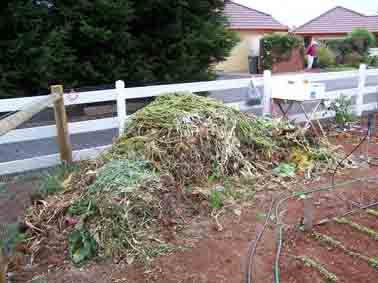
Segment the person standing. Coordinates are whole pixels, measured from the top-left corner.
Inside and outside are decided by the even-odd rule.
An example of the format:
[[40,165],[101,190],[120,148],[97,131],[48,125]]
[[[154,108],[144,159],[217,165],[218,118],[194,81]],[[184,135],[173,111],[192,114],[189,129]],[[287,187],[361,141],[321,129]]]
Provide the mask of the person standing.
[[312,69],[314,62],[315,58],[317,55],[317,49],[318,43],[316,41],[312,41],[306,52],[307,56],[308,64],[307,69]]

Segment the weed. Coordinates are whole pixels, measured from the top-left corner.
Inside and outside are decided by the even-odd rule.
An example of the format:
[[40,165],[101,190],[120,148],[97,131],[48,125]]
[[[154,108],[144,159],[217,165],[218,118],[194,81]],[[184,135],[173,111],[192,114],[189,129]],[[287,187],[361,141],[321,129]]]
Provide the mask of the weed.
[[151,257],[172,251],[171,247],[160,242],[159,237],[155,235],[157,222],[154,216],[162,210],[160,197],[164,189],[159,179],[150,167],[149,162],[145,161],[121,160],[112,160],[97,171],[97,177],[95,182],[78,197],[74,201],[67,210],[67,214],[71,216],[80,216],[86,221],[80,221],[75,230],[69,237],[71,259],[76,264],[84,262],[97,254],[101,257],[111,257],[120,260],[125,258],[129,264],[135,261],[148,263]]
[[78,165],[61,165],[54,169],[52,172],[46,173],[42,176],[42,180],[40,185],[39,192],[43,197],[46,197],[50,195],[55,194],[60,191],[64,189],[63,181],[73,172],[78,169]]
[[337,276],[333,273],[327,270],[323,265],[313,258],[305,256],[298,256],[294,258],[296,259],[303,262],[304,264],[305,265],[311,268],[317,269],[319,273],[325,278],[327,282],[333,282],[331,283],[338,282],[338,280]]
[[89,259],[95,256],[97,251],[97,244],[95,240],[85,228],[81,227],[77,227],[73,232],[71,232],[68,238],[69,246],[69,250],[70,256],[74,264],[80,264]]
[[340,224],[344,224],[348,225],[354,229],[358,231],[366,234],[375,240],[378,240],[378,231],[371,229],[370,228],[354,222],[345,218],[339,218],[335,219],[335,221]]
[[230,200],[233,201],[248,202],[254,199],[256,192],[253,185],[246,185],[241,183],[241,180],[237,179],[233,179],[226,176],[223,180],[223,187],[225,188],[224,193],[225,198]]
[[211,208],[214,209],[221,209],[219,208],[223,207],[223,196],[221,192],[214,190],[213,190],[210,195],[209,199]]
[[0,224],[0,248],[4,253],[6,255],[10,255],[14,250],[19,243],[24,241],[25,239],[25,235],[19,232],[18,225],[19,224]]
[[208,181],[211,183],[215,182],[220,179],[221,175],[222,175],[221,172],[220,166],[218,161],[214,161],[212,164],[212,174],[209,176]]
[[146,254],[147,252],[148,257],[156,257],[169,254],[178,249],[178,248],[170,244],[164,243],[162,243],[150,249],[147,249]]
[[357,252],[349,250],[343,243],[337,240],[330,236],[317,232],[313,232],[312,236],[317,240],[321,242],[326,243],[332,246],[341,250],[350,256],[360,259],[366,262],[371,266],[376,269],[378,269],[378,258],[374,257],[369,257]]
[[193,191],[193,186],[189,184],[190,185],[185,186],[185,188],[184,188],[186,193],[191,194]]
[[7,191],[8,193],[7,187],[5,183],[1,183],[0,181],[0,198],[4,196],[7,196]]
[[267,215],[263,212],[257,212],[256,215],[256,219],[260,222],[262,222],[266,220]]
[[371,266],[378,269],[378,257],[374,256],[376,257],[371,257],[369,260]]

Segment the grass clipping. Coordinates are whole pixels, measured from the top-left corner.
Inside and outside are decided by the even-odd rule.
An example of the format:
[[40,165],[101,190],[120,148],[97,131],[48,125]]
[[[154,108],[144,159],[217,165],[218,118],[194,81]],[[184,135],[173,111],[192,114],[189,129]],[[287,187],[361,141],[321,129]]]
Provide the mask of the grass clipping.
[[293,151],[303,153],[306,157],[306,164],[311,160],[321,166],[327,166],[335,160],[330,149],[318,143],[309,136],[305,136],[301,130],[288,123],[241,113],[214,100],[187,93],[164,95],[134,115],[126,128],[125,135],[114,144],[110,152],[99,159],[82,164],[76,173],[72,174],[60,185],[61,191],[35,203],[26,216],[26,222],[31,229],[29,240],[30,250],[38,257],[43,247],[49,249],[49,254],[62,254],[68,250],[71,259],[74,263],[79,264],[96,256],[111,258],[117,262],[125,260],[129,263],[148,260],[155,256],[170,252],[174,249],[164,235],[168,233],[170,238],[192,218],[208,208],[199,204],[204,201],[203,197],[183,191],[183,185],[200,184],[225,176],[242,175],[250,177],[267,174],[280,162],[289,162]]
[[271,169],[275,160],[277,162],[294,159],[293,153],[298,153],[316,163],[318,167],[334,162],[336,158],[332,149],[319,143],[309,136],[305,136],[303,129],[299,129],[287,122],[248,115],[209,98],[201,97],[187,93],[164,95],[158,98],[147,107],[136,113],[126,127],[126,134],[114,145],[110,155],[114,158],[143,158],[152,162],[157,169],[170,173],[179,183],[186,184],[206,181],[212,176],[226,176],[240,174],[252,176]]

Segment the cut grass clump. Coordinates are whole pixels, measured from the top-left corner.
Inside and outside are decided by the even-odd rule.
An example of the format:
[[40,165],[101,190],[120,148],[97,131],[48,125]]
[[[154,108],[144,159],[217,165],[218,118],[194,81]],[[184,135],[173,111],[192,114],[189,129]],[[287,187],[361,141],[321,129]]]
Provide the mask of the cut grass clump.
[[138,185],[139,185],[141,181],[147,177],[151,177],[155,175],[150,165],[147,161],[133,161],[125,159],[126,160],[114,160],[106,164],[98,170],[96,179],[95,183],[90,186],[89,189],[90,192],[107,191],[115,191],[119,194],[121,189],[133,190]]
[[[286,162],[293,149],[306,156],[306,162],[294,160],[293,171],[310,162],[312,170],[317,172],[332,165],[338,158],[337,149],[314,138],[311,133],[284,121],[248,115],[226,106],[215,100],[186,93],[162,95],[149,105],[136,113],[130,118],[125,128],[125,134],[115,142],[110,151],[96,160],[83,163],[75,174],[64,174],[65,179],[52,175],[46,178],[42,191],[47,198],[42,202],[35,202],[25,217],[32,228],[31,246],[37,251],[40,243],[48,246],[50,240],[54,244],[54,235],[63,235],[73,263],[80,264],[96,256],[110,258],[116,262],[125,261],[129,263],[136,261],[147,262],[154,256],[170,252],[175,248],[164,240],[165,230],[173,235],[181,230],[196,215],[218,216],[233,206],[253,199],[256,189],[255,183],[244,186],[226,180],[231,177],[249,180],[264,179],[267,184],[273,168],[279,163]],[[221,184],[221,188],[212,190],[217,183]],[[241,209],[233,209],[238,216]]]
[[351,227],[357,231],[358,231],[367,235],[375,240],[378,240],[378,231],[372,229],[363,225],[356,223],[346,218],[337,218],[335,219],[336,223],[349,225]]
[[367,209],[366,212],[371,215],[378,217],[378,210],[374,209]]
[[[109,159],[126,158],[134,159],[143,158],[150,161],[158,170],[167,172],[182,184],[199,183],[234,175],[250,175],[255,176],[263,168],[269,171],[273,168],[271,160],[274,154],[276,161],[284,160],[294,147],[299,149],[309,156],[312,162],[328,165],[337,159],[329,147],[322,144],[300,129],[288,122],[249,115],[229,107],[213,99],[198,96],[188,93],[160,95],[153,103],[134,114],[126,126],[125,134],[113,147],[108,155]],[[318,156],[323,156],[321,161]]]
[[[46,206],[42,207],[36,205],[26,218],[31,223],[37,228],[40,236],[46,236],[45,231],[51,233],[53,228],[59,233],[60,225],[52,226],[52,222],[64,223],[66,219],[70,219],[71,227],[67,227],[69,252],[72,262],[76,264],[80,264],[96,256],[111,258],[116,262],[124,260],[128,262],[148,262],[154,255],[160,255],[164,252],[170,252],[175,248],[159,238],[160,222],[175,221],[176,225],[180,224],[181,219],[175,214],[174,191],[171,186],[175,187],[171,178],[160,179],[147,161],[126,160],[112,160],[97,169],[96,178],[91,185],[85,186],[77,180],[76,176],[71,178],[67,189],[45,200]],[[93,175],[93,167],[81,168],[80,175]],[[39,241],[38,237],[33,241]]]
[[376,269],[378,269],[378,258],[376,257],[369,257],[357,252],[349,250],[343,243],[332,237],[318,232],[313,232],[312,235],[315,239],[323,243],[328,244],[335,248],[337,248],[341,250],[350,256],[360,259],[366,262],[372,267]]
[[305,266],[315,269],[323,276],[327,283],[328,282],[333,283],[338,282],[338,280],[337,276],[333,273],[329,271],[318,261],[313,258],[305,256],[297,256],[294,258],[304,263]]

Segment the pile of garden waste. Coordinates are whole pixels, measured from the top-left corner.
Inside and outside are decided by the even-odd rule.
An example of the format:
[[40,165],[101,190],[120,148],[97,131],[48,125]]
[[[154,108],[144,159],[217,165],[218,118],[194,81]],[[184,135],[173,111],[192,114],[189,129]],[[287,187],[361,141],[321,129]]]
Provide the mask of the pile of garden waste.
[[[58,193],[36,201],[28,211],[25,220],[30,229],[29,247],[36,259],[43,252],[41,247],[48,247],[50,253],[62,254],[66,251],[69,258],[77,265],[95,257],[109,258],[116,262],[129,262],[149,260],[155,256],[168,253],[178,248],[171,240],[176,238],[194,216],[210,214],[212,209],[220,207],[217,197],[211,194],[212,184],[227,178],[257,179],[269,175],[277,175],[283,178],[291,178],[299,172],[316,174],[335,164],[340,156],[338,150],[312,136],[310,132],[283,121],[242,113],[215,100],[186,93],[164,95],[133,115],[125,127],[125,134],[115,142],[110,151],[96,160],[82,163],[77,171],[67,176]],[[228,190],[234,190],[238,190],[236,185]],[[256,190],[252,185],[247,190]],[[199,194],[194,188],[201,188]]]

